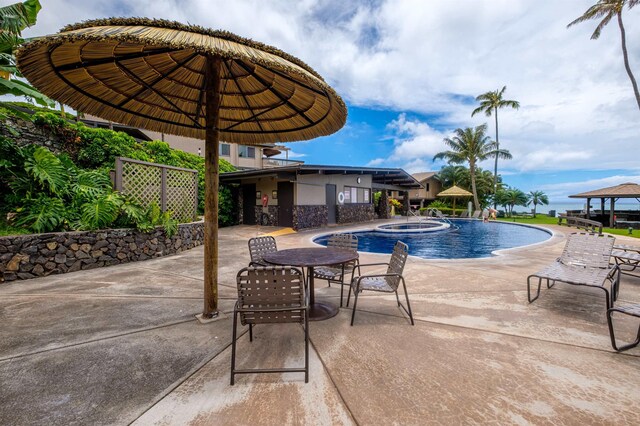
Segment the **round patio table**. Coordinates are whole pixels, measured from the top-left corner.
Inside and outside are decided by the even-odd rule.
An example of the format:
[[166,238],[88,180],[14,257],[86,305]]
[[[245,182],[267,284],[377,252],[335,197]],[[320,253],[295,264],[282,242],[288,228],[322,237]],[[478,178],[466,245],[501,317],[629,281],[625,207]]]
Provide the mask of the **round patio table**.
[[323,320],[333,317],[338,313],[338,307],[328,302],[315,301],[314,292],[314,267],[336,265],[356,260],[359,256],[357,251],[343,248],[323,247],[315,247],[311,248],[298,248],[281,250],[263,255],[263,260],[269,263],[277,265],[286,265],[307,268],[307,275],[309,284],[310,302],[309,319],[314,321]]

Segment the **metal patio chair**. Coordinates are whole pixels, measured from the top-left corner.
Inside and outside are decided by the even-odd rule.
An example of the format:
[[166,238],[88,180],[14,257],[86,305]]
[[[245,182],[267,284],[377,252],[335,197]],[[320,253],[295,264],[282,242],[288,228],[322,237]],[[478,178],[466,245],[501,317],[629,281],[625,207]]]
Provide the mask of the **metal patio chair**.
[[[607,309],[612,308],[618,294],[620,279],[620,270],[618,265],[609,265],[609,261],[615,241],[615,237],[581,233],[574,233],[569,235],[561,256],[555,262],[536,273],[528,276],[527,283],[528,299],[530,303],[539,298],[542,280],[546,280],[547,289],[553,287],[557,281],[573,285],[593,287],[601,289],[605,292]],[[531,278],[538,278],[538,285],[535,297],[531,296]],[[604,287],[609,282],[610,289]]]
[[[358,275],[353,277],[351,283],[347,301],[347,308],[349,305],[352,290],[354,294],[354,302],[351,322],[351,326],[353,326],[359,294],[364,290],[391,293],[395,293],[398,305],[408,314],[412,325],[414,325],[414,321],[411,309],[405,280],[402,274],[405,266],[408,255],[408,246],[401,241],[397,241],[391,256],[389,263],[358,264],[355,268],[358,272]],[[383,274],[361,275],[361,271],[363,267],[387,265],[387,272]],[[407,303],[406,307],[401,303],[398,293],[398,286],[402,283]]]
[[[327,266],[319,266],[314,269],[314,278],[323,279],[328,281],[329,287],[333,282],[341,285],[340,307],[343,307],[343,294],[345,285],[349,286],[351,281],[345,283],[344,279],[346,274],[351,274],[352,279],[356,265],[358,264],[358,259],[344,264]],[[351,250],[357,251],[358,247],[358,237],[352,234],[344,233],[346,234],[335,234],[330,237],[327,243],[327,247],[350,249]]]
[[277,247],[275,238],[271,236],[264,236],[262,237],[256,237],[249,239],[248,244],[250,256],[251,260],[250,261],[249,266],[269,266],[269,264],[263,261],[263,257],[265,254],[277,251]]
[[[238,299],[234,308],[230,385],[234,385],[235,375],[240,374],[298,372],[305,372],[305,383],[308,383],[309,369],[309,333],[308,328],[309,304],[301,271],[296,268],[285,266],[267,266],[269,267],[245,268],[237,273],[237,283]],[[236,369],[236,362],[237,324],[238,316],[243,326],[249,325],[249,342],[253,342],[253,326],[260,324],[289,323],[299,323],[303,325],[304,333],[305,354],[304,367],[286,368],[280,368]]]
[[612,347],[618,352],[626,350],[632,348],[636,346],[640,343],[640,323],[639,325],[637,334],[635,342],[618,347],[616,342],[613,325],[613,314],[616,312],[627,315],[635,317],[640,318],[640,304],[629,305],[620,307],[616,307],[608,309],[607,314],[608,325],[609,329]]

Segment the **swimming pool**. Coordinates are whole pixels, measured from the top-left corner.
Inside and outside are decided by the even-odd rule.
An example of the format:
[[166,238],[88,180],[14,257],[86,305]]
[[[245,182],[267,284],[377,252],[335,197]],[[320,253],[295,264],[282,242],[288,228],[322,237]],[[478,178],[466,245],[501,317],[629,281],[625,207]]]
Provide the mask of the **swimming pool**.
[[[359,251],[390,254],[396,241],[400,240],[408,244],[410,255],[428,259],[454,259],[491,257],[493,251],[518,247],[541,242],[551,238],[551,233],[543,229],[496,221],[484,222],[477,220],[451,220],[455,226],[442,231],[422,233],[397,233],[391,234],[374,231],[367,231],[354,233],[359,239]],[[316,243],[326,245],[330,234],[313,239]]]

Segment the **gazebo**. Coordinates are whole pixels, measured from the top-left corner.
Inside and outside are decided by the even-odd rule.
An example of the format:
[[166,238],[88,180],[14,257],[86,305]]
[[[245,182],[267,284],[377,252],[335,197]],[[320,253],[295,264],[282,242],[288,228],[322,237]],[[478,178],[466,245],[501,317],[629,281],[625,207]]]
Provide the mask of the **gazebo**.
[[615,202],[622,198],[629,199],[634,198],[640,202],[640,184],[632,183],[624,183],[619,185],[568,196],[571,198],[587,198],[587,204],[586,215],[588,219],[591,213],[590,210],[590,199],[599,198],[601,202],[601,210],[602,218],[606,217],[604,207],[606,199],[610,199],[609,222],[609,226],[614,227],[614,222]]

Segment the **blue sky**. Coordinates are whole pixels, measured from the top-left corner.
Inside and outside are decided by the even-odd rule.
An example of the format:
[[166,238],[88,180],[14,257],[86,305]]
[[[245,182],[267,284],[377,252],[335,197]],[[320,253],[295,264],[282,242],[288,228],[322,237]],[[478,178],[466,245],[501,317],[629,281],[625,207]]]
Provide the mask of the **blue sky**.
[[[346,126],[334,135],[316,140],[289,144],[291,156],[312,164],[401,167],[410,172],[437,170],[444,164],[431,161],[434,154],[445,149],[442,139],[456,129],[488,123],[488,134],[493,137],[495,130],[492,117],[471,116],[477,95],[507,85],[506,98],[520,101],[520,110],[500,110],[500,146],[510,150],[514,158],[499,165],[505,182],[523,190],[544,190],[554,202],[564,202],[570,194],[631,181],[640,183],[640,115],[622,60],[619,29],[613,20],[597,41],[589,40],[597,22],[589,22],[567,29],[567,25],[597,0],[375,0],[367,1],[321,0],[240,0],[236,1],[172,0],[103,1],[99,0],[43,0],[38,24],[25,33],[26,37],[54,33],[68,23],[107,16],[142,16],[175,20],[228,31],[273,45],[302,59],[318,71],[348,104],[349,116]],[[631,67],[640,79],[640,6],[624,13]],[[480,165],[492,169],[491,163]]]

